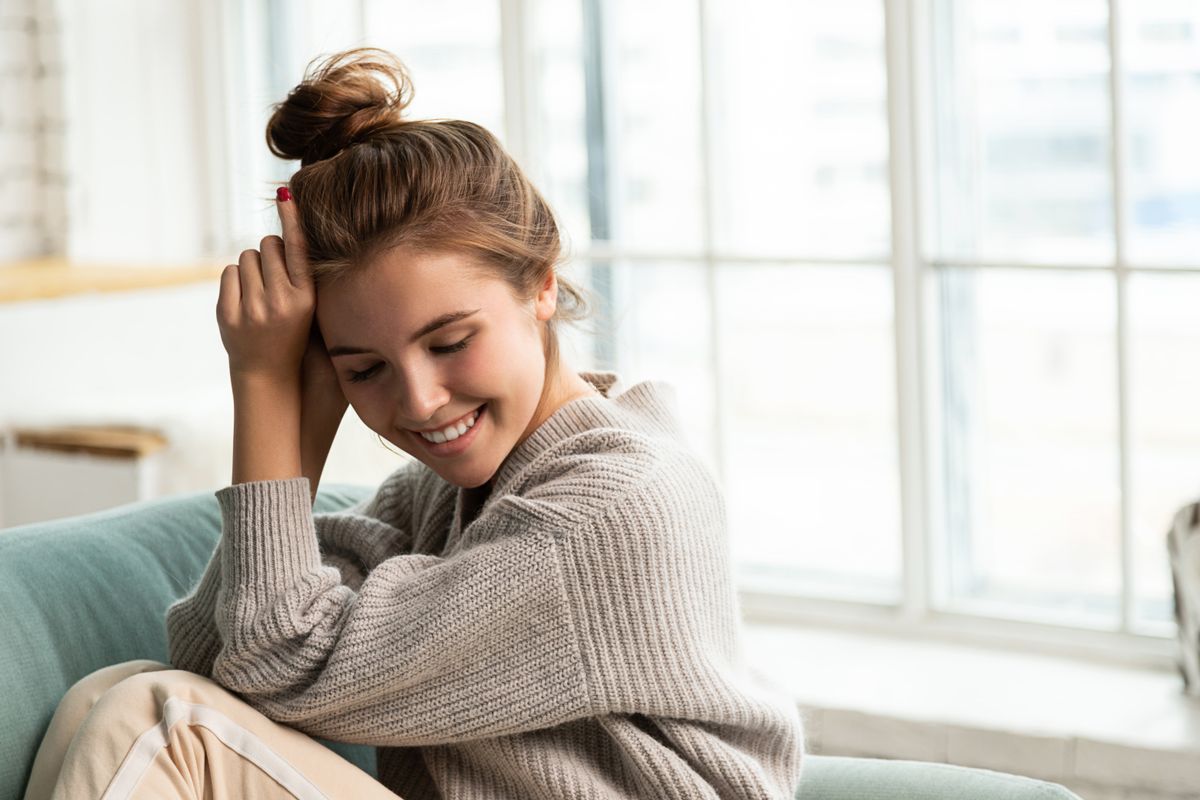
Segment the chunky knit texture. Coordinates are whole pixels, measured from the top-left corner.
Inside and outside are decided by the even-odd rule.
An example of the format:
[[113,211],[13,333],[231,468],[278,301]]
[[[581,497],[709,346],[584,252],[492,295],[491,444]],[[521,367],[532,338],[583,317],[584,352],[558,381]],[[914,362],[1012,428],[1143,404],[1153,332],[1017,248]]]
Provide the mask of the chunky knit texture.
[[743,658],[723,499],[717,482],[684,441],[672,385],[649,380],[625,390],[613,372],[582,372],[602,394],[572,400],[558,410],[506,458],[478,515],[464,526],[464,493],[415,460],[390,475],[371,498],[340,513],[312,514],[308,478],[239,483],[216,492],[224,522],[221,539],[194,592],[169,607],[166,618],[171,664],[212,678],[269,717],[313,736],[376,746],[380,781],[406,800],[637,798],[664,800],[794,798],[804,749],[801,719],[793,699],[749,669]]

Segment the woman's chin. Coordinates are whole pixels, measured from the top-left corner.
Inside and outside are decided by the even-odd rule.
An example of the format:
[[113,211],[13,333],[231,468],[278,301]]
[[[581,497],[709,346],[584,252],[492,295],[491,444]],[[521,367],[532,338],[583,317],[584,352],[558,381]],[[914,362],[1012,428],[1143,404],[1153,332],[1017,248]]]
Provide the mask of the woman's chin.
[[470,490],[484,488],[491,480],[495,472],[484,475],[477,474],[469,475],[463,474],[461,470],[457,470],[452,466],[444,464],[436,464],[423,460],[426,465],[449,483],[459,488]]
[[476,489],[484,487],[491,482],[498,470],[499,466],[489,471],[485,468],[481,469],[468,469],[464,459],[456,458],[439,458],[418,443],[396,441],[394,431],[386,435],[376,430],[380,438],[401,451],[406,455],[424,464],[449,483],[462,489]]

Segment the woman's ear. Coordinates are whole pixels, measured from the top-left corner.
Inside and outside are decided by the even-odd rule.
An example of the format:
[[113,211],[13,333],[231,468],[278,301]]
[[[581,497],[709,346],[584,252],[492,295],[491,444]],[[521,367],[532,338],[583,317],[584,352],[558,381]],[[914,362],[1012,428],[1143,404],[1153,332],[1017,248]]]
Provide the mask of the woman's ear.
[[557,291],[558,287],[555,271],[551,269],[534,299],[536,318],[540,321],[545,321],[553,317],[557,303]]

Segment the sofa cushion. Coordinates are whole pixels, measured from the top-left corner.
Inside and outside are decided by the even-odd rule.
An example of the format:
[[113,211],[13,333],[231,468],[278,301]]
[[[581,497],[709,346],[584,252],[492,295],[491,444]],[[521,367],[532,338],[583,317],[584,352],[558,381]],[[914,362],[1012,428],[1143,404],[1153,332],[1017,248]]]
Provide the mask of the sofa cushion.
[[1057,784],[995,771],[945,764],[913,761],[807,755],[804,760],[801,785],[797,797],[801,800],[965,800],[1081,800],[1077,795]]

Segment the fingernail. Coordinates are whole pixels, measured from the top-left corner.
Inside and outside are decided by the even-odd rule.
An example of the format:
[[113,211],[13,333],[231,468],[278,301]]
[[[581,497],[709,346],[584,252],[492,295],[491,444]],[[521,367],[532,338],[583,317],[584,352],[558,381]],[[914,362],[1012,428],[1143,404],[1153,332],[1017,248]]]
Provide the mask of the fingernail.
[[288,188],[282,186],[277,189],[277,200],[281,202],[289,201],[291,198],[291,194]]

